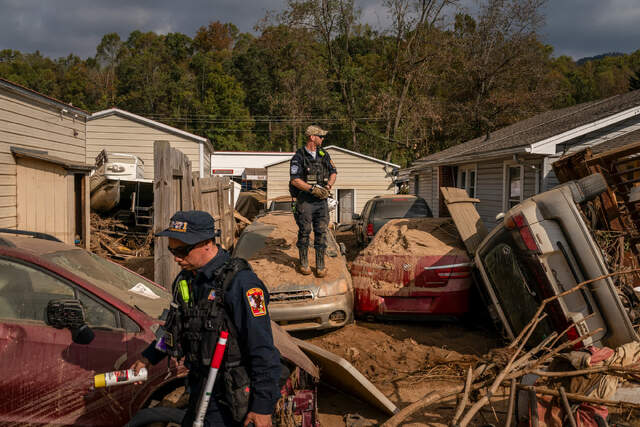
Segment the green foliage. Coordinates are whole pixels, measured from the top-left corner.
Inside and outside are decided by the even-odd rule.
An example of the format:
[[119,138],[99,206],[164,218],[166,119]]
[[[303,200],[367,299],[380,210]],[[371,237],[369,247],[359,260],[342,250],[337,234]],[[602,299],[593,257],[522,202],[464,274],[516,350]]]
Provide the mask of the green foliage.
[[96,48],[95,56],[84,60],[74,55],[56,59],[9,49],[0,51],[0,77],[93,112],[114,106],[209,138],[218,150],[293,150],[304,143],[304,129],[313,122],[331,130],[326,142],[405,165],[417,158],[492,131],[551,108],[559,108],[640,89],[640,50],[631,54],[598,56],[578,62],[564,55],[553,59],[553,47],[542,44],[536,32],[539,2],[520,0],[480,0],[480,14],[444,16],[454,9],[438,7],[450,0],[381,0],[391,18],[389,26],[378,32],[361,23],[360,12],[353,0],[288,0],[284,13],[268,16],[260,23],[258,35],[240,33],[233,23],[212,22],[198,29],[193,39],[182,33],[159,34],[134,31],[123,41],[117,33],[105,34]]

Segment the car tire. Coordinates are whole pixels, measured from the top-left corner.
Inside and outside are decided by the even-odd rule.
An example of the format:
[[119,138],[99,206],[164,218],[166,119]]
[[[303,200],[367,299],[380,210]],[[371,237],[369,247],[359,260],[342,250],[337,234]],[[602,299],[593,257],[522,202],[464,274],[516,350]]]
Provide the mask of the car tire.
[[145,408],[137,412],[129,422],[124,427],[143,427],[151,425],[155,423],[172,423],[181,424],[186,411],[178,408],[164,407],[154,407],[152,408]]
[[602,174],[596,173],[572,182],[570,186],[574,202],[578,204],[592,200],[608,189],[607,183]]

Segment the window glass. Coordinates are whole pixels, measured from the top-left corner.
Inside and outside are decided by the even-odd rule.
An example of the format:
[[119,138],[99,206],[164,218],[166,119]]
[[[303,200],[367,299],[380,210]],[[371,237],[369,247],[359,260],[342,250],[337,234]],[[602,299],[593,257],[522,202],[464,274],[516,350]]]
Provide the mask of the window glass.
[[467,188],[467,175],[466,170],[461,170],[459,177],[460,177],[458,185],[458,188],[465,189]]
[[[511,245],[504,243],[499,243],[484,256],[483,263],[495,293],[506,317],[515,334],[518,334],[531,319],[538,309],[541,299],[532,287],[535,282],[528,280],[525,273],[526,269],[518,263],[517,255]],[[539,342],[552,331],[550,321],[546,318],[536,329],[532,335],[532,342]]]
[[521,171],[521,166],[510,166],[508,169],[508,187],[507,189],[509,197],[508,198],[508,209],[520,203],[521,199],[522,192]]
[[86,322],[91,328],[103,328],[114,329],[118,328],[115,311],[98,302],[87,295],[81,292],[78,297],[84,307]]
[[[157,318],[161,315],[162,311],[171,297],[166,290],[119,265],[84,250],[77,249],[42,254],[44,258],[70,271],[96,286],[119,298],[130,305],[134,306],[152,317]],[[142,287],[149,292],[142,294],[131,290]]]
[[469,178],[468,193],[471,198],[475,198],[476,196],[476,171],[472,169],[469,173]]
[[389,199],[378,201],[375,206],[374,219],[410,218],[421,217],[431,217],[432,215],[428,206],[423,199]]
[[76,297],[72,287],[60,280],[39,270],[12,261],[0,259],[0,317],[7,318],[35,320],[45,322],[46,308],[49,301],[55,299],[72,298]]

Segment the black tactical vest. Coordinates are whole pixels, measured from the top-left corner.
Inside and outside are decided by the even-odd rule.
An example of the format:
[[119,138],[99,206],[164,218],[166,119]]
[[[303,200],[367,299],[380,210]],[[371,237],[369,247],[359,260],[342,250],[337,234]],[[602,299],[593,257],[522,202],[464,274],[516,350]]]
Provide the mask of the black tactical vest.
[[[320,147],[317,151],[315,159],[311,158],[305,149],[304,146],[297,151],[301,154],[303,161],[301,166],[303,169],[306,183],[313,185],[319,185],[324,186],[328,183],[330,175],[330,168],[328,156],[324,150]],[[301,191],[290,183],[290,193],[293,197],[297,197]]]
[[234,277],[239,271],[251,268],[245,259],[237,258],[232,258],[213,273],[213,280],[205,284],[198,301],[191,291],[186,302],[179,289],[181,280],[190,280],[180,275],[174,283],[173,290],[174,297],[165,326],[165,342],[168,354],[177,359],[184,357],[186,365],[191,369],[205,368],[209,366],[220,332],[224,330],[229,332],[225,354],[225,361],[224,366],[236,366],[241,363],[242,357],[238,341],[238,334],[234,324],[224,304],[225,292],[229,289]]

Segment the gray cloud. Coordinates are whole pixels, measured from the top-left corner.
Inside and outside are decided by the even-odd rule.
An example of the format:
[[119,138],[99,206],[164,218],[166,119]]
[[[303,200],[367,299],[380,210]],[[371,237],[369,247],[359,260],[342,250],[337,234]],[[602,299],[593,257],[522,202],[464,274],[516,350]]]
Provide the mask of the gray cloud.
[[[193,36],[198,28],[213,20],[232,22],[243,32],[252,32],[256,22],[264,16],[267,10],[278,10],[284,7],[284,0],[261,0],[257,5],[241,0],[185,0],[181,2],[173,0],[81,0],[0,0],[0,49],[15,49],[24,52],[32,52],[38,50],[48,57],[56,58],[73,53],[83,58],[94,56],[96,47],[105,33],[116,32],[125,40],[132,31],[179,32]],[[632,52],[640,47],[640,2],[636,0],[550,0],[545,8],[546,25],[541,31],[544,41],[553,46],[555,55],[567,55],[577,58],[613,51]],[[378,29],[386,25],[390,19],[380,0],[355,0],[362,11],[362,19]],[[474,0],[463,0],[463,4],[471,4]]]

